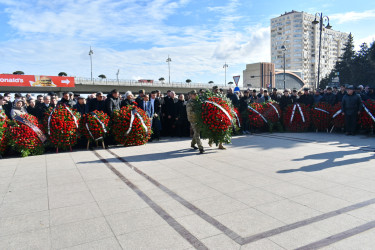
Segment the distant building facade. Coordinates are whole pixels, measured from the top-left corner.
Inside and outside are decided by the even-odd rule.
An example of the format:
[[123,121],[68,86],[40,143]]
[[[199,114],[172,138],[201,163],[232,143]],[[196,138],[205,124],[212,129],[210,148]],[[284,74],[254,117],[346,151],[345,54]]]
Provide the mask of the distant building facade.
[[247,63],[246,68],[243,72],[243,84],[244,88],[271,88],[275,86],[275,64],[266,62],[261,62],[259,63],[248,64]]
[[[315,18],[315,16],[304,12],[290,11],[278,17],[271,19],[271,62],[275,64],[276,69],[283,69],[284,63],[282,45],[286,46],[285,57],[285,66],[286,70],[297,71],[301,71],[304,82],[311,87],[315,85],[317,81],[319,49],[319,24],[313,26],[312,22]],[[348,34],[330,29],[323,28],[321,54],[321,75],[320,79],[324,78],[334,67],[337,61],[343,52],[342,49],[348,38]]]

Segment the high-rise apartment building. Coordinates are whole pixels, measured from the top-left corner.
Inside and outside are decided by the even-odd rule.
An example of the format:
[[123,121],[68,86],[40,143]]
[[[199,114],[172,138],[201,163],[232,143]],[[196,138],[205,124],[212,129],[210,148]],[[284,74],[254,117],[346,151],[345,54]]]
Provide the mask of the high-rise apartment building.
[[[318,70],[319,44],[320,34],[319,25],[312,24],[316,16],[303,12],[292,11],[284,14],[278,17],[271,19],[271,62],[276,64],[276,69],[283,69],[284,65],[284,59],[283,57],[285,51],[285,65],[286,70],[297,71],[302,71],[302,77],[306,85],[313,87],[317,84]],[[324,78],[334,67],[336,62],[343,53],[342,49],[348,38],[348,34],[330,29],[323,28],[321,54],[320,79]],[[282,47],[284,45],[287,50],[284,51]]]

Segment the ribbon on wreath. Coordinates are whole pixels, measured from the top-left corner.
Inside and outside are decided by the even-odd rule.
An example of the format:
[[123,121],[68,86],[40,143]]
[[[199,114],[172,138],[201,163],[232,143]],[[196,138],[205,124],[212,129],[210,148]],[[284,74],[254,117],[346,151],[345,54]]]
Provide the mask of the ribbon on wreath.
[[130,132],[131,132],[135,117],[135,115],[138,117],[141,122],[141,123],[144,128],[146,132],[147,133],[148,133],[148,129],[142,117],[136,109],[133,109],[131,112],[131,118],[129,126],[129,128],[125,134],[126,135],[130,134]]
[[268,122],[266,118],[259,112],[255,109],[253,108],[249,105],[248,104],[248,108],[260,116],[264,121],[264,122],[268,124]]
[[90,136],[93,140],[96,140],[93,136],[88,125],[88,123],[86,123],[85,126]]
[[367,114],[369,115],[371,119],[375,122],[375,118],[365,105],[365,104],[362,103],[362,105]]
[[315,107],[314,109],[325,113],[329,114],[329,112],[325,110],[318,108]]
[[204,103],[208,103],[213,105],[220,109],[227,117],[230,120],[232,124],[233,127],[234,125],[231,115],[223,108],[223,107],[216,103],[211,101],[204,101]]
[[334,114],[332,118],[334,119],[335,117],[341,113],[342,113],[342,110],[341,109],[339,110]]
[[36,134],[42,143],[44,143],[47,139],[45,135],[43,133],[38,127],[28,120],[21,117],[17,115],[13,119],[27,126],[33,130]]
[[48,128],[48,135],[50,135],[50,123],[52,116],[52,115],[54,112],[57,106],[54,108],[53,109],[49,115],[48,120],[48,124],[47,122]]
[[105,127],[105,125],[99,118],[96,114],[95,112],[90,112],[90,113],[99,123],[102,127],[103,128],[103,132],[106,133],[107,133],[107,131]]
[[240,121],[238,117],[236,112],[235,111],[233,112],[235,116],[238,123],[239,127],[241,127]]
[[305,120],[304,115],[301,108],[299,104],[298,103],[294,105],[291,118],[290,121],[291,124],[294,118],[296,107],[298,107],[303,123],[304,122],[305,124]]
[[76,126],[78,129],[78,124],[77,119],[73,113],[72,112],[67,105],[63,104],[63,105],[71,115],[73,118]]
[[276,107],[271,103],[269,103],[273,108],[276,112],[278,116],[279,119],[280,117],[280,115]]

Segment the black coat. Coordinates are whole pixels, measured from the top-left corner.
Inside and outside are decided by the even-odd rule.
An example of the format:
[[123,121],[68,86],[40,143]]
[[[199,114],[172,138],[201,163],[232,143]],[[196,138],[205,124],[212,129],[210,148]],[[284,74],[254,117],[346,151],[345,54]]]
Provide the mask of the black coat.
[[246,110],[251,100],[250,101],[250,97],[249,97],[244,96],[240,98],[239,105],[239,111],[242,112]]
[[70,100],[67,100],[63,98],[59,101],[59,104],[64,104],[71,108],[75,105],[73,100],[69,99]]
[[289,105],[293,104],[293,100],[291,96],[287,95],[289,96],[282,95],[284,96],[281,96],[280,101],[280,108],[283,110]]
[[326,102],[332,105],[334,105],[336,102],[336,96],[332,93],[328,93],[324,94],[321,100],[321,102]]
[[120,109],[120,102],[121,102],[120,98],[115,98],[111,95],[113,94],[109,94],[108,93],[107,98],[105,101],[105,113],[106,113],[110,116],[112,116],[114,111]]
[[314,103],[314,99],[312,95],[308,94],[307,95],[303,94],[298,100],[298,103],[307,105],[312,106]]
[[[121,108],[125,106],[132,105],[134,104],[134,101],[127,99],[125,99],[121,101],[120,106]],[[139,103],[136,103],[138,107],[141,107]]]
[[105,111],[105,101],[99,100],[95,98],[95,99],[90,100],[87,105],[88,107],[88,112],[91,112],[95,110],[101,111]]
[[354,93],[351,95],[346,94],[343,98],[341,105],[342,107],[342,112],[343,112],[348,115],[352,115],[357,113],[358,112],[362,109],[362,102],[360,96]]
[[271,95],[270,96],[273,101],[280,102],[280,98],[281,99],[277,94],[271,93]]
[[13,107],[13,103],[9,102],[7,104],[3,105],[3,108],[5,113],[10,120],[11,118],[11,111]]
[[171,116],[172,118],[176,117],[176,108],[175,106],[174,99],[173,99],[168,96],[164,99],[163,112],[166,117]]
[[340,90],[336,95],[336,103],[342,102],[343,97],[346,95],[346,91],[344,91],[344,94],[343,92],[342,94]]
[[31,107],[32,106],[28,106],[26,109],[27,113],[36,117],[38,117],[38,111],[37,106]]
[[73,108],[74,108],[82,115],[88,113],[87,110],[87,106],[84,104],[78,104],[78,103],[74,105]]
[[178,101],[175,106],[176,106],[176,116],[179,120],[181,123],[181,121],[185,121],[186,120],[187,122],[187,115],[186,106],[184,102],[185,101],[182,101],[178,100]]
[[239,105],[239,99],[237,95],[235,94],[227,94],[227,98],[231,99],[232,103],[235,107],[238,107]]
[[41,119],[39,120],[43,119],[44,116],[46,111],[48,111],[49,108],[54,106],[51,104],[47,107],[44,103],[40,103],[40,104],[36,106],[37,110],[37,115],[38,119]]

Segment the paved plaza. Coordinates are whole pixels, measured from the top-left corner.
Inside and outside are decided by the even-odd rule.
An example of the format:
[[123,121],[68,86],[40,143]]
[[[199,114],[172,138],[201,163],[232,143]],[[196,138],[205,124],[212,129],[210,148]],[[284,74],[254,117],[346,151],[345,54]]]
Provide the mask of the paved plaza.
[[125,148],[115,147],[108,150],[80,151],[21,158],[0,159],[0,249],[222,249],[374,249],[375,240],[375,137],[360,136],[348,137],[341,134],[309,133],[294,134],[281,133],[277,134],[259,134],[234,137],[226,151],[210,148],[205,140],[206,154],[200,155],[190,147],[189,139],[168,138],[142,146]]

